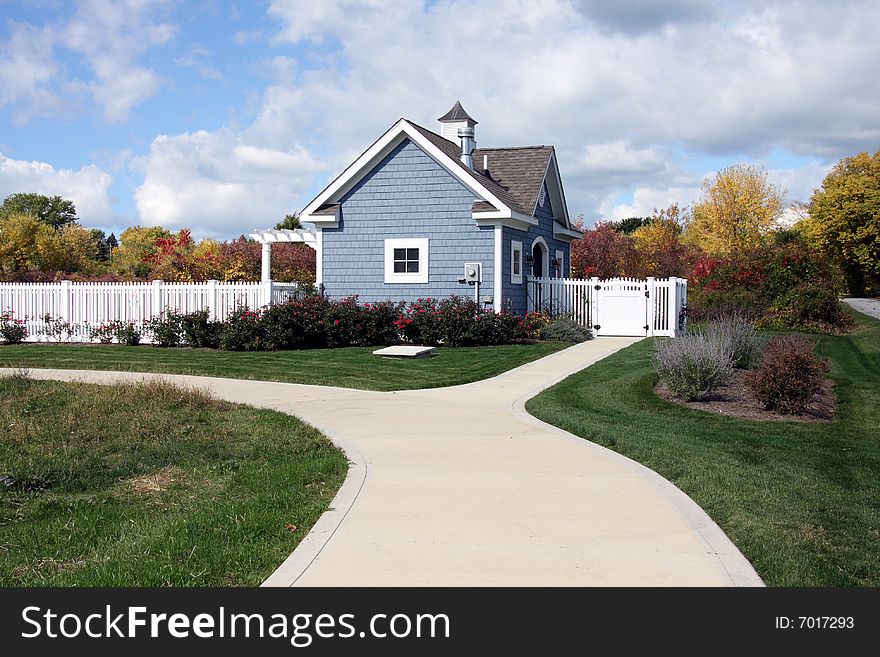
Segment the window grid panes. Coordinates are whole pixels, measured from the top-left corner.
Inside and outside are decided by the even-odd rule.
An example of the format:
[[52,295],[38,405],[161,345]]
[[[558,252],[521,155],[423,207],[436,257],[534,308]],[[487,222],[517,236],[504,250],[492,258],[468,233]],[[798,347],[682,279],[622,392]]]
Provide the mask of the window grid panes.
[[393,269],[394,273],[419,273],[419,261],[420,257],[418,248],[393,248]]

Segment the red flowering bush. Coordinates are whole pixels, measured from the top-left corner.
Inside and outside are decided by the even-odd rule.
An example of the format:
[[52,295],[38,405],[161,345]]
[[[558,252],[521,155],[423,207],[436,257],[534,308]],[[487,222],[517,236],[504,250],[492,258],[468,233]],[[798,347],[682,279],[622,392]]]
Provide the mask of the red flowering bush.
[[471,299],[455,296],[439,300],[423,298],[409,304],[404,308],[394,323],[404,341],[423,345],[470,346],[504,344],[519,341],[533,337],[536,332],[534,315],[524,318],[507,311],[498,313],[482,307]]
[[265,338],[264,348],[272,350],[322,348],[328,346],[327,317],[332,302],[321,295],[310,294],[298,299],[266,308],[262,316]]
[[0,313],[0,336],[6,344],[18,344],[25,340],[28,335],[28,331],[23,320],[16,319],[12,311],[8,310]]
[[827,361],[817,358],[814,353],[816,343],[805,336],[786,335],[774,337],[765,347],[760,366],[748,374],[748,384],[767,410],[774,410],[784,414],[798,414],[821,389],[825,372],[830,368]]
[[231,314],[223,324],[220,334],[219,345],[221,349],[231,351],[258,351],[266,348],[265,331],[261,313],[257,311],[252,311],[244,307]]

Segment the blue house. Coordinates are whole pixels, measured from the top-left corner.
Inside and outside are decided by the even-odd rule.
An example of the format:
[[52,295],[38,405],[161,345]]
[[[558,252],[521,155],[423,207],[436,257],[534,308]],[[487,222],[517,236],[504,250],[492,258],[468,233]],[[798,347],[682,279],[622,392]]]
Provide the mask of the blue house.
[[321,192],[301,213],[301,221],[315,224],[316,277],[328,296],[338,298],[357,294],[361,302],[388,300],[415,300],[421,297],[471,296],[497,311],[507,309],[523,314],[527,307],[526,277],[564,277],[570,269],[570,242],[582,235],[570,222],[554,147],[544,146],[476,148],[474,133],[477,123],[458,103],[440,119],[439,135],[407,119],[400,119]]

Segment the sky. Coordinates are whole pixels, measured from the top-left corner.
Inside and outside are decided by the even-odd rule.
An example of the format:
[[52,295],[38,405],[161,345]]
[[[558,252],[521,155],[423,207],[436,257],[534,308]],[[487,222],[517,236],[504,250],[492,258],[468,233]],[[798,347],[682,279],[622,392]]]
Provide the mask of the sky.
[[228,238],[273,225],[290,211],[299,211],[335,176],[401,116],[436,130],[437,121],[458,99],[476,121],[477,147],[554,144],[571,215],[583,214],[585,222],[647,215],[674,202],[687,206],[699,198],[702,182],[724,167],[746,162],[767,167],[771,181],[787,190],[787,201],[805,201],[839,158],[880,148],[879,2],[866,1],[600,0],[282,0],[242,2],[213,0],[0,0],[0,198],[19,191],[58,194],[75,202],[82,224],[116,232],[135,224],[191,229],[197,237]]

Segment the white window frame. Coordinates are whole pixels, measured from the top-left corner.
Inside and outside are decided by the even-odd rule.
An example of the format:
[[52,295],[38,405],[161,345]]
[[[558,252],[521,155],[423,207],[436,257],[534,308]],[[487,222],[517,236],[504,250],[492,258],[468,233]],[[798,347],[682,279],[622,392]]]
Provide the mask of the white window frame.
[[[511,240],[511,266],[510,270],[511,282],[513,284],[521,284],[523,279],[522,277],[523,267],[523,259],[522,242]],[[519,253],[519,273],[515,273],[515,266],[517,260],[516,255],[517,250]]]
[[555,275],[558,278],[563,278],[564,256],[564,251],[560,250],[555,250],[555,256],[557,260],[557,265]]
[[[384,256],[385,268],[384,283],[423,284],[428,283],[429,243],[429,238],[397,238],[384,240]],[[394,272],[394,249],[419,249],[419,273],[400,273]]]

